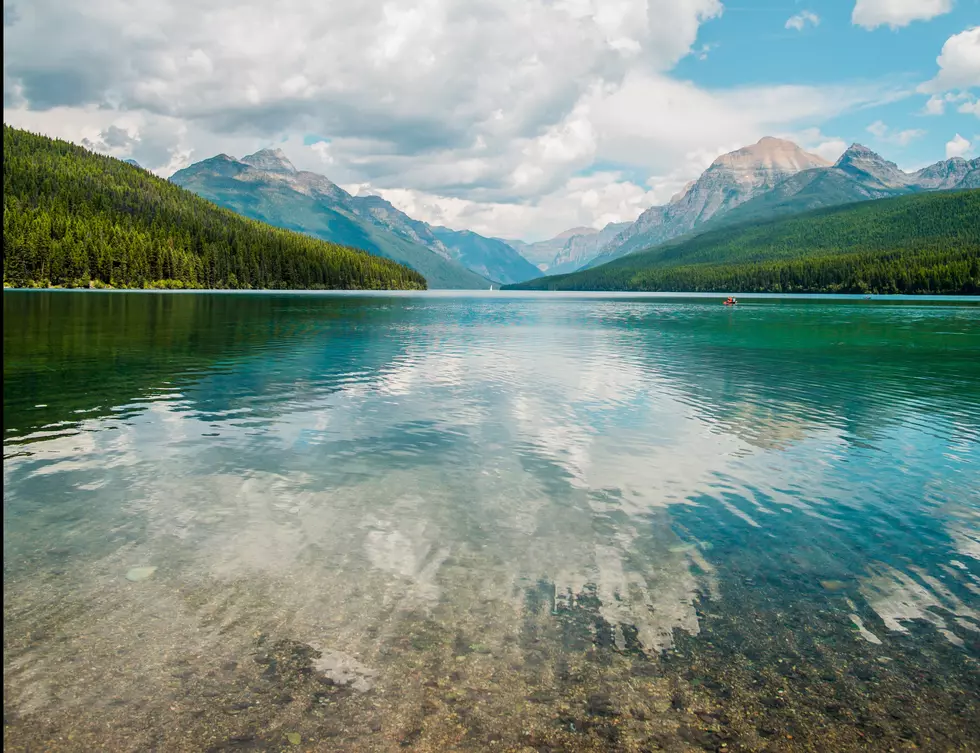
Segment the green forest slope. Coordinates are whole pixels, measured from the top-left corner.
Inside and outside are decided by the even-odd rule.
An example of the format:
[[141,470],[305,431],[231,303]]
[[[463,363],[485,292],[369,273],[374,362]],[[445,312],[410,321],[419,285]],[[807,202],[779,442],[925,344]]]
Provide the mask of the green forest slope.
[[615,260],[607,264],[567,275],[548,277],[509,287],[519,289],[726,292],[790,292],[980,294],[980,190],[920,194],[851,204],[771,220],[727,227],[671,242]]
[[241,181],[230,175],[223,175],[199,168],[217,161],[213,159],[176,173],[169,180],[214,203],[261,222],[317,237],[332,242],[353,246],[396,261],[422,273],[431,288],[468,289],[484,289],[490,285],[489,281],[462,266],[435,253],[418,243],[365,221],[337,207],[333,201],[324,197],[300,193],[281,182]]
[[59,286],[280,289],[424,289],[427,283],[421,274],[390,260],[243,218],[130,164],[96,154],[69,143],[36,135],[4,125],[3,146],[4,203],[3,250],[4,284],[16,286]]

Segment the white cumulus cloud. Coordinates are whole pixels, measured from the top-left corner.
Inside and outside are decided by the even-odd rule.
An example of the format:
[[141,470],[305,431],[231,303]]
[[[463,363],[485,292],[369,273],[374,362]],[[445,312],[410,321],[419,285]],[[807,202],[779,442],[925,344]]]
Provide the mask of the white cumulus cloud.
[[814,26],[819,25],[820,19],[818,15],[808,10],[804,10],[788,19],[785,24],[785,28],[802,31],[808,23]]
[[947,159],[964,156],[970,152],[972,146],[971,142],[957,133],[950,141],[946,143],[945,150]]
[[935,93],[958,89],[966,89],[980,86],[980,25],[948,37],[937,59],[939,70],[936,76],[918,87],[921,93]]
[[874,136],[878,141],[905,147],[912,141],[925,135],[927,131],[920,129],[908,129],[899,131],[891,130],[883,121],[879,120],[868,126],[866,130]]
[[[263,147],[280,146],[298,167],[325,174],[339,185],[367,186],[396,202],[415,202],[422,217],[498,235],[543,237],[573,226],[631,219],[650,204],[666,200],[721,153],[756,141],[762,136],[816,128],[838,114],[882,99],[880,85],[794,86],[777,83],[710,90],[670,74],[686,56],[703,57],[714,45],[698,39],[701,27],[724,13],[720,0],[366,0],[354,4],[283,0],[274,10],[260,0],[12,0],[4,37],[4,119],[8,123],[87,144],[117,157],[131,157],[162,176],[220,152],[239,157]],[[819,148],[834,151],[837,141],[824,139]]]
[[923,112],[924,115],[939,116],[944,115],[946,102],[944,98],[939,96],[932,96],[926,103]]
[[852,13],[852,23],[871,30],[880,26],[888,26],[894,29],[906,26],[915,21],[924,21],[949,12],[953,9],[953,0],[857,0]]

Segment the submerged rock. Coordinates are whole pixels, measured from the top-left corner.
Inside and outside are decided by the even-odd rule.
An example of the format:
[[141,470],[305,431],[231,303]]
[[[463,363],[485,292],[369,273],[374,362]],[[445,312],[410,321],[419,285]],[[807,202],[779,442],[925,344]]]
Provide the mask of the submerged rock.
[[366,692],[372,688],[378,674],[376,670],[367,667],[349,655],[336,651],[323,650],[320,657],[313,662],[314,668],[332,681],[339,685],[348,685],[358,692]]
[[152,576],[158,568],[156,566],[132,567],[126,574],[126,579],[130,581],[137,582],[145,580]]

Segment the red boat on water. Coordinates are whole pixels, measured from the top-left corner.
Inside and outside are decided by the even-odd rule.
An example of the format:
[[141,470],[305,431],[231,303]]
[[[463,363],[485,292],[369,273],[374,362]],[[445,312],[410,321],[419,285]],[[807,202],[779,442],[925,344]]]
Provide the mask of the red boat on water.
[[728,306],[732,306],[737,304],[739,302],[733,297],[729,297],[724,301],[724,305]]

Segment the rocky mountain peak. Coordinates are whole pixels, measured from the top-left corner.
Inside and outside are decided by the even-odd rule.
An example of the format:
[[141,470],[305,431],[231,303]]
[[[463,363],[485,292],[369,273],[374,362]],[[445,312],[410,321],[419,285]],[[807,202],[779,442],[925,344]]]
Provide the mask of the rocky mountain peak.
[[879,155],[864,145],[855,142],[850,145],[836,162],[835,166],[840,166],[857,159],[867,159],[884,160]]
[[187,182],[210,175],[216,176],[233,177],[248,169],[241,162],[226,154],[222,153],[195,163],[175,172],[169,179],[177,184],[186,186]]
[[737,172],[765,170],[779,172],[792,173],[811,168],[829,166],[829,162],[818,156],[805,151],[792,141],[767,136],[762,138],[755,144],[747,146],[718,157],[712,164],[711,168],[726,168]]
[[242,158],[240,161],[254,168],[267,172],[295,174],[297,171],[281,149],[275,148],[273,149],[264,149]]
[[909,181],[909,176],[898,168],[896,164],[887,160],[863,145],[854,143],[844,152],[834,165],[834,167],[847,173],[860,175],[869,178],[887,188],[897,188],[907,185]]

